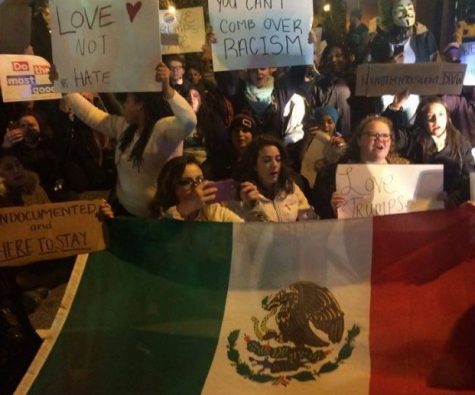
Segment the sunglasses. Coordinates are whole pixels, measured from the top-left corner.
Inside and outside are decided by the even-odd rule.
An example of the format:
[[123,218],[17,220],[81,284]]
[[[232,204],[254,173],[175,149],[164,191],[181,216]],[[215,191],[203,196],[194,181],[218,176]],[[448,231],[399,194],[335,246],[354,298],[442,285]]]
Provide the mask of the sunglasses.
[[183,178],[179,180],[178,181],[178,185],[183,186],[192,186],[194,187],[199,185],[204,181],[204,177],[200,176],[195,178],[187,177]]

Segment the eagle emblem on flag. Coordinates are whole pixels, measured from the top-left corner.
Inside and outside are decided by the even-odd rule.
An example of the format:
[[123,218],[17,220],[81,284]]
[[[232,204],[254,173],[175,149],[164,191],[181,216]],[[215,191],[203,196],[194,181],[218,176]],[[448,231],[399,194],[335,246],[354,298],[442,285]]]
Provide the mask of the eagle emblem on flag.
[[303,381],[316,380],[319,375],[336,370],[341,362],[350,357],[354,348],[354,340],[360,332],[359,327],[355,325],[350,329],[337,356],[332,359],[334,347],[342,342],[345,328],[344,313],[334,295],[326,288],[308,281],[292,283],[288,288],[263,298],[261,306],[267,313],[260,321],[257,317],[251,317],[254,333],[243,336],[247,358],[242,358],[238,345],[240,330],[234,330],[228,335],[227,354],[238,374],[252,381],[263,383],[271,382],[276,385],[288,385],[292,380]]

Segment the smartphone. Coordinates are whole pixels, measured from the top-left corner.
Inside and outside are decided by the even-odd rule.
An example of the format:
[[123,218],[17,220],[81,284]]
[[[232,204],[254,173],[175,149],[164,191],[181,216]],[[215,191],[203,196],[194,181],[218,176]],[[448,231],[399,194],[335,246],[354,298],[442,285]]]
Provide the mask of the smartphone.
[[19,126],[18,122],[12,121],[10,121],[8,125],[8,130],[11,130],[19,128]]
[[396,56],[404,52],[404,45],[396,45],[394,48],[394,55],[392,56]]
[[238,195],[236,182],[232,179],[225,179],[227,180],[216,181],[214,187],[218,188],[217,189],[216,196],[214,202],[222,202],[226,201],[235,200]]

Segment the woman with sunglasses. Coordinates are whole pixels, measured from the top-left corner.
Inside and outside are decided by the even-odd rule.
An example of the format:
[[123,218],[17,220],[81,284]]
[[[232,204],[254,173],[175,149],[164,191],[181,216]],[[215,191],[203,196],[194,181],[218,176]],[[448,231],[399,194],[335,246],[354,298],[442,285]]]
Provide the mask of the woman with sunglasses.
[[312,192],[312,201],[318,214],[322,218],[335,218],[337,213],[338,208],[345,204],[345,199],[340,193],[336,192],[336,168],[339,163],[384,164],[409,164],[408,160],[401,157],[394,152],[394,136],[392,122],[387,118],[379,116],[368,116],[362,120],[353,133],[348,146],[348,149],[345,154],[337,164],[330,165],[321,172],[317,178],[315,186]]
[[205,180],[199,162],[191,156],[183,156],[172,159],[165,164],[161,171],[157,181],[157,191],[151,203],[150,210],[153,217],[167,217],[181,220],[198,221],[227,222],[244,222],[243,219],[233,212],[220,204],[213,202],[216,200],[218,189],[213,181]]

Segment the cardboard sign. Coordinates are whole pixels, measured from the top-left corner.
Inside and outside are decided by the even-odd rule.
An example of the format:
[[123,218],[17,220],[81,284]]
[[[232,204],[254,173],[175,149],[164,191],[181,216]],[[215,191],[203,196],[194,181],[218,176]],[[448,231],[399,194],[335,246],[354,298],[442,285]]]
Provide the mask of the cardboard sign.
[[475,86],[475,41],[470,42],[465,42],[461,45],[460,52],[460,58],[462,63],[467,65],[467,68],[463,85]]
[[206,36],[203,9],[203,6],[190,8],[179,9],[174,12],[167,10],[160,10],[160,26],[162,50],[162,54],[177,54],[195,52],[201,52],[202,48],[206,41]]
[[444,208],[443,202],[437,199],[443,191],[443,165],[375,165],[349,164],[347,165],[338,165],[336,176],[336,190],[342,194],[346,201],[343,207],[338,209],[338,218],[357,218],[431,210]]
[[103,229],[104,224],[98,219],[97,215],[101,201],[80,201],[64,203],[35,205],[23,207],[16,207],[0,209],[0,224],[2,231],[0,235],[0,266],[18,266],[37,261],[53,259],[101,250],[105,249],[105,245]]
[[208,0],[210,21],[217,39],[217,43],[212,45],[213,53],[213,66],[215,71],[234,70],[257,68],[313,64],[313,45],[308,43],[308,38],[312,23],[313,13],[313,1],[309,0]]
[[437,95],[441,94],[460,95],[463,86],[465,71],[467,66],[463,64],[447,63],[448,62],[436,63],[407,64],[363,64],[358,66],[357,73],[356,96],[376,97],[385,94],[397,94],[403,92],[406,88],[411,94],[428,95]]
[[0,55],[0,81],[2,90],[3,102],[13,102],[43,100],[60,99],[62,94],[56,93],[53,85],[49,79],[49,74],[50,66],[49,62],[42,58],[37,56],[27,55]]
[[129,2],[106,0],[92,0],[72,1],[50,0],[53,58],[59,77],[55,84],[59,92],[78,92],[82,91],[103,92],[120,92],[157,91],[161,86],[155,80],[155,69],[161,58],[159,36],[159,24],[158,1],[133,1]]

